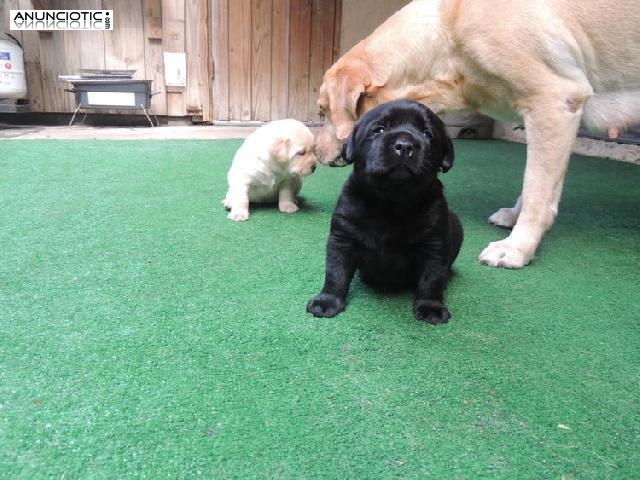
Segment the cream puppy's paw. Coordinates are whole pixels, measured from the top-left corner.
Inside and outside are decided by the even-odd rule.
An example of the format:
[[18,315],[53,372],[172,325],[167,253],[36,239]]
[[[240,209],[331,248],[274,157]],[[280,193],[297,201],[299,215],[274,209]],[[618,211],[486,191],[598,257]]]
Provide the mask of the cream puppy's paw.
[[479,255],[478,260],[481,264],[501,268],[506,268],[510,269],[521,268],[529,264],[532,256],[524,253],[511,239],[508,238],[501,241],[491,242]]
[[234,221],[245,221],[249,220],[249,211],[247,210],[232,210],[227,216],[228,219]]
[[221,203],[225,209],[230,210],[231,208],[231,202],[226,198],[222,200]]
[[294,202],[288,201],[284,201],[286,202],[280,202],[279,205],[279,210],[284,213],[293,213],[297,212],[299,208],[298,207]]

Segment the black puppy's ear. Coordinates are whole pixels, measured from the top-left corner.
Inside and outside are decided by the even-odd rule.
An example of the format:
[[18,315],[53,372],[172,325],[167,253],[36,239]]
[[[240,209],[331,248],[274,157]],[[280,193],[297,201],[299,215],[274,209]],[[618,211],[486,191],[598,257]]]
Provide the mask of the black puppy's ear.
[[443,136],[442,141],[444,148],[441,163],[441,172],[445,173],[450,170],[453,165],[454,161],[454,149],[452,141],[448,134],[447,135],[446,130],[442,130]]
[[352,164],[354,161],[354,156],[356,149],[356,136],[357,128],[354,128],[352,132],[343,145],[342,152],[342,157],[347,164]]
[[446,127],[441,118],[429,110],[426,106],[432,126],[432,132],[437,142],[441,149],[440,154],[441,158],[440,163],[440,170],[444,173],[450,170],[454,162],[454,149],[452,141],[447,132]]

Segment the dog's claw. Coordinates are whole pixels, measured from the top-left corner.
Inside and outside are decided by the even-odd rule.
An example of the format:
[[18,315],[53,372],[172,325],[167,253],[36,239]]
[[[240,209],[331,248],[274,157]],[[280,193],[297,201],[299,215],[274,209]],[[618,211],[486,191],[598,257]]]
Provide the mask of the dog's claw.
[[511,244],[508,239],[496,242],[491,242],[481,253],[478,258],[479,262],[484,265],[502,268],[514,269],[524,267],[530,262],[531,258],[522,253],[519,249]]
[[315,317],[333,317],[345,310],[345,305],[343,300],[334,295],[323,293],[321,293],[310,300],[307,306],[306,311],[310,313]]
[[416,300],[414,304],[414,314],[417,320],[432,324],[438,324],[447,323],[452,316],[446,306],[440,302],[431,300]]

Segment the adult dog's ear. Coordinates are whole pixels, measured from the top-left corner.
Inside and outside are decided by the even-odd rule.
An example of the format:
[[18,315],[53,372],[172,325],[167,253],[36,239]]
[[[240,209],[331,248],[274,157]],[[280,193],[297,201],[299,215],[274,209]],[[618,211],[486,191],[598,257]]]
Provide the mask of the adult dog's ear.
[[365,90],[365,86],[362,82],[361,78],[351,75],[344,75],[340,80],[337,95],[335,95],[335,105],[331,108],[332,117],[336,130],[336,135],[339,140],[344,140],[351,134],[355,120],[357,117],[356,113],[358,101]]
[[336,135],[339,140],[345,140],[351,133],[355,122],[358,116],[360,102],[365,94],[370,95],[380,87],[373,79],[373,74],[369,66],[361,62],[342,65],[335,71],[335,91],[330,97],[330,101],[334,104],[330,105],[332,120],[336,129]]

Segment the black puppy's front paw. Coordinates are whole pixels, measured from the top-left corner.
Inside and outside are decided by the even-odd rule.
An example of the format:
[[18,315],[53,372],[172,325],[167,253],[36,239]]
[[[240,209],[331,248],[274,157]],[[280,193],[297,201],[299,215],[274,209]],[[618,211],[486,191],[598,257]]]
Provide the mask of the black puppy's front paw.
[[438,301],[430,300],[416,300],[414,303],[414,314],[417,320],[423,321],[430,324],[438,324],[447,323],[451,316],[450,312],[444,304]]
[[324,293],[320,293],[309,301],[306,311],[317,317],[334,317],[345,309],[344,301],[335,295]]

